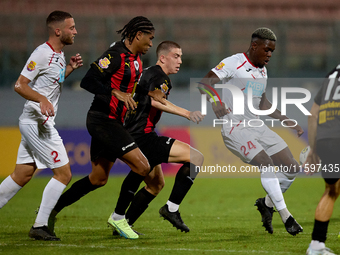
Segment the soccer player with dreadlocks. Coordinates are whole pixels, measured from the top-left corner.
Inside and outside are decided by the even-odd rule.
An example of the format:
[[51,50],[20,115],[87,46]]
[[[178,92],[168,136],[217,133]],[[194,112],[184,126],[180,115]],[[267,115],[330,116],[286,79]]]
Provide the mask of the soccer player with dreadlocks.
[[[140,184],[151,169],[148,161],[138,148],[133,138],[123,127],[123,120],[127,109],[134,109],[138,107],[132,97],[142,70],[141,54],[145,54],[152,45],[155,30],[152,23],[145,17],[139,16],[134,18],[120,30],[116,32],[122,35],[122,40],[114,43],[94,62],[81,82],[80,86],[95,95],[87,117],[87,128],[92,138],[91,143],[91,154],[92,172],[87,176],[74,183],[60,198],[51,215],[49,222],[49,228],[53,233],[54,227],[55,215],[65,207],[75,202],[88,193],[106,184],[112,167],[117,158],[126,163],[132,170],[126,178],[122,185],[119,199],[114,213],[109,219],[108,223],[116,229],[121,236],[130,239],[137,239],[138,235],[130,228],[125,218],[125,212]],[[164,94],[158,90],[148,94],[156,100],[162,101]]]

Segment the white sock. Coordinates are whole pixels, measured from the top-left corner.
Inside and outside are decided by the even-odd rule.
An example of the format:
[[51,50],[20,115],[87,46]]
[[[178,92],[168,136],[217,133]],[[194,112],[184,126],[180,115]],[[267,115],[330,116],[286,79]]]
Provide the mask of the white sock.
[[168,200],[166,204],[168,205],[168,208],[169,212],[174,212],[178,211],[179,207],[180,206]]
[[113,212],[111,216],[111,218],[115,221],[121,220],[125,218],[125,215],[121,215],[114,212]]
[[282,210],[282,209],[286,208],[286,205],[283,197],[278,178],[275,176],[275,172],[274,167],[271,166],[265,169],[261,169],[261,182],[263,187],[272,201],[278,211]]
[[277,172],[276,175],[279,181],[282,193],[285,193],[294,181],[296,176],[299,173],[289,174],[290,173]]
[[289,209],[285,208],[281,210],[278,210],[279,213],[281,217],[283,223],[286,223],[287,220],[291,214],[288,210]]
[[5,205],[6,205],[9,200],[19,191],[22,187],[15,182],[11,177],[12,176],[8,176],[0,185],[0,209]]
[[268,195],[268,193],[265,198],[265,205],[268,207],[273,208],[274,206],[273,202],[272,201]]
[[49,216],[52,210],[55,206],[63,191],[66,187],[66,185],[53,178],[52,178],[46,186],[43,193],[42,199],[37,217],[33,226],[38,227],[46,225],[47,227]]
[[325,243],[314,240],[312,240],[311,243],[311,248],[315,250],[320,250],[325,248]]

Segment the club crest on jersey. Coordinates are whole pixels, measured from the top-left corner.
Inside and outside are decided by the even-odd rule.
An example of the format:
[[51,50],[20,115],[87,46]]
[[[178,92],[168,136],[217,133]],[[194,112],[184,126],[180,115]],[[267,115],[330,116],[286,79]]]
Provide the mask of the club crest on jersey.
[[32,61],[30,61],[30,62],[27,66],[27,70],[30,71],[34,71],[36,66],[36,62]]
[[103,69],[107,69],[110,63],[109,59],[106,57],[104,58],[99,60],[99,63],[98,63],[101,68]]
[[164,83],[159,87],[161,87],[161,91],[164,93],[167,93],[168,89],[168,86]]
[[139,64],[137,60],[135,60],[134,63],[135,69],[138,70],[139,70]]
[[216,66],[215,69],[217,70],[221,70],[223,67],[224,66],[226,65],[222,62]]

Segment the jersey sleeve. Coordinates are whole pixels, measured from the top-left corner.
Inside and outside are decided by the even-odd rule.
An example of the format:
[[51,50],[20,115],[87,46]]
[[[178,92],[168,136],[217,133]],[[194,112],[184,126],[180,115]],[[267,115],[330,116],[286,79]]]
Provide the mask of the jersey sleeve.
[[91,64],[90,68],[81,82],[80,86],[90,92],[94,94],[99,94],[110,95],[112,89],[110,84],[111,76],[119,69],[121,60],[120,54],[117,52],[107,53],[106,51],[101,57]]
[[152,91],[158,89],[162,91],[165,95],[168,95],[170,89],[171,89],[169,85],[170,83],[170,82],[167,77],[163,76],[158,76],[150,82],[149,92],[150,91]]
[[121,62],[121,57],[119,53],[114,51],[110,52],[111,51],[107,51],[99,58],[91,64],[91,67],[98,70],[101,77],[110,77],[120,68]]
[[230,79],[234,76],[236,69],[237,63],[237,59],[236,59],[233,57],[229,57],[224,59],[218,64],[218,65],[211,69],[211,71],[215,73],[218,77],[220,80],[225,79],[229,80]]
[[47,61],[47,55],[45,54],[44,53],[43,49],[36,48],[30,56],[27,61],[24,67],[21,72],[21,75],[25,76],[27,78],[32,81],[37,75],[42,72],[45,67],[44,66],[48,64]]
[[321,87],[314,99],[314,101],[317,105],[321,105],[322,97],[322,93],[323,95],[322,90],[323,92],[323,87]]

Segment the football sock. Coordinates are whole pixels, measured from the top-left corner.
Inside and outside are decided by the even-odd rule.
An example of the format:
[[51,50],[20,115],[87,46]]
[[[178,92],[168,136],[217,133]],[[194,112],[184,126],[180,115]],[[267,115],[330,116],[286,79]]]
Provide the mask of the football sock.
[[272,201],[278,211],[282,210],[282,209],[286,208],[286,205],[283,197],[278,178],[275,176],[275,172],[274,167],[273,168],[272,166],[265,169],[260,169],[261,171],[261,182],[263,187]]
[[265,198],[265,205],[268,207],[273,208],[274,206],[274,205],[269,196],[268,197],[268,193]]
[[111,214],[111,218],[115,221],[117,221],[121,220],[125,218],[125,215],[120,215],[114,212],[114,213]]
[[281,172],[277,172],[276,175],[279,181],[282,193],[285,193],[294,181],[296,176],[299,173],[293,173],[293,174]]
[[143,213],[148,207],[148,205],[156,196],[150,193],[143,187],[137,192],[132,201],[126,213],[126,218],[129,224],[130,225],[134,224],[134,223]]
[[287,208],[283,208],[282,210],[278,210],[279,213],[281,217],[283,223],[285,223],[291,214],[288,210]]
[[325,248],[325,244],[324,242],[320,242],[315,240],[312,240],[311,243],[311,248],[315,250],[320,250]]
[[11,177],[12,176],[8,176],[0,185],[0,210],[22,187],[15,182]]
[[329,221],[323,222],[316,220],[315,219],[314,226],[312,234],[312,240],[318,241],[324,243],[325,243],[327,237],[327,233]]
[[179,207],[179,205],[171,202],[172,201],[167,201],[168,208],[169,212],[174,212],[178,211]]
[[195,169],[195,165],[191,163],[184,163],[183,165],[178,171],[176,175],[175,182],[171,193],[169,199],[172,203],[179,205],[182,201],[187,193],[191,187],[195,178],[198,173],[195,173],[193,170],[190,174],[190,168],[194,170]]
[[46,225],[47,226],[49,216],[52,210],[56,204],[58,200],[66,186],[66,185],[57,180],[53,178],[52,178],[46,186],[43,193],[42,200],[34,225],[34,227],[38,227]]
[[92,191],[102,186],[97,185],[94,185],[90,182],[89,177],[90,176],[87,176],[83,178],[74,183],[73,184],[67,191],[62,194],[57,203],[55,206],[54,210],[59,213],[63,208],[72,204],[79,200],[82,197]]
[[134,197],[135,192],[138,190],[140,184],[145,178],[145,176],[142,176],[132,171],[131,170],[124,180],[121,189],[120,193],[115,210],[113,211],[116,213],[120,215],[125,215],[125,211],[129,206]]

